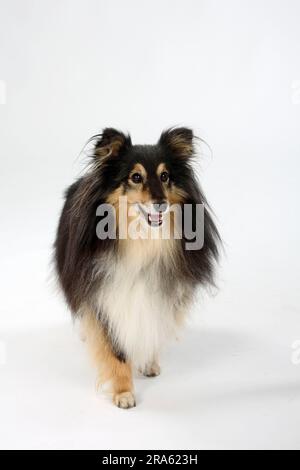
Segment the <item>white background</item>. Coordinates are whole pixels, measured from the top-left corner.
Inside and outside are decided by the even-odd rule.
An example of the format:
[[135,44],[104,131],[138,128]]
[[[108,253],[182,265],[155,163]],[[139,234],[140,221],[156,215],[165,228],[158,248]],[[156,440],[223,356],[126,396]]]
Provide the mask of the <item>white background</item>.
[[[170,448],[300,448],[300,355],[291,347],[300,337],[299,259],[300,57],[300,3],[296,0],[151,0],[0,0],[0,207],[1,211],[0,400],[0,448]],[[155,143],[162,129],[175,124],[192,126],[213,148],[213,157],[205,147],[199,158],[200,179],[217,216],[226,251],[219,272],[219,291],[211,297],[205,295],[196,305],[188,328],[179,344],[171,346],[162,362],[163,372],[159,379],[136,379],[138,407],[127,412],[113,407],[106,396],[95,391],[95,373],[72,325],[69,314],[51,280],[51,252],[64,189],[82,169],[84,157],[77,157],[86,140],[107,125],[130,131],[135,143]]]

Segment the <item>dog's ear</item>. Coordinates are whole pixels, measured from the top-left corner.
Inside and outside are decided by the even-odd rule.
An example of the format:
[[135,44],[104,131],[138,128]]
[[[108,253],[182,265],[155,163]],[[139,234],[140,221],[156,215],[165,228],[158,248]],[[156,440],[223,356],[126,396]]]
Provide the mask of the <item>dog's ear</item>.
[[192,130],[188,128],[182,127],[172,128],[167,130],[162,133],[158,143],[159,145],[168,149],[172,153],[177,156],[181,158],[188,158],[192,156],[194,152],[194,147],[193,143],[194,139],[194,135]]
[[125,150],[129,148],[132,145],[130,136],[128,134],[127,136],[121,132],[113,128],[105,128],[101,134],[97,136],[97,139],[95,147],[95,157],[106,158],[111,157],[109,156],[115,157],[121,154]]

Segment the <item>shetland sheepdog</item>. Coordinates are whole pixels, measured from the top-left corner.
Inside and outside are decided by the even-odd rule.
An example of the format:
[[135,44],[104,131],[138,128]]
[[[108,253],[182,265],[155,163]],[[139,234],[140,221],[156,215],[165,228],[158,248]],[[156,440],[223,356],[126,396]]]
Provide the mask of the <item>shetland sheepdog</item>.
[[119,408],[130,408],[136,405],[133,383],[133,371],[138,370],[149,378],[160,374],[159,355],[166,342],[176,335],[192,303],[197,286],[214,285],[214,270],[218,257],[220,237],[214,222],[206,199],[197,181],[192,165],[192,161],[196,154],[193,130],[186,128],[173,128],[163,132],[156,145],[133,145],[130,136],[111,128],[105,128],[102,133],[92,137],[93,149],[87,173],[68,188],[58,227],[55,245],[55,262],[58,279],[68,305],[73,315],[81,321],[86,341],[95,361],[101,382],[109,381],[112,387],[113,401]]

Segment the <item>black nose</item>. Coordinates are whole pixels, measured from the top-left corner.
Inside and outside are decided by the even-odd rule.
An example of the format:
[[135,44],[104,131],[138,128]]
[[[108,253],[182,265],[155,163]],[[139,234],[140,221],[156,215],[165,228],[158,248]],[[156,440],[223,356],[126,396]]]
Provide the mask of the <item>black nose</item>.
[[154,204],[154,208],[156,212],[166,212],[168,207],[168,205],[166,201],[162,200],[163,201],[158,201],[155,203]]

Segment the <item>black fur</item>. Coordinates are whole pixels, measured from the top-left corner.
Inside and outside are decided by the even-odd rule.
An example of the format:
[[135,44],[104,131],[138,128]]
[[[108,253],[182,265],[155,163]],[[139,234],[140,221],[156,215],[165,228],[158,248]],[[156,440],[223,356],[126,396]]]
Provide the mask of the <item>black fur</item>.
[[[205,203],[205,239],[203,249],[196,251],[184,250],[185,242],[183,238],[176,264],[164,279],[181,278],[185,283],[205,285],[214,283],[214,266],[218,258],[218,246],[220,242],[220,236],[210,214],[206,199],[196,180],[191,164],[191,158],[195,155],[194,146],[194,138],[192,130],[185,128],[175,128],[164,132],[156,145],[132,145],[131,138],[116,130],[109,128],[92,138],[95,143],[90,169],[85,175],[68,188],[65,195],[65,204],[60,218],[55,245],[55,262],[59,280],[67,302],[74,314],[78,313],[82,304],[92,298],[93,292],[101,286],[101,275],[94,279],[93,268],[99,255],[117,251],[118,240],[99,240],[96,235],[96,226],[99,220],[96,216],[96,208],[117,188],[122,186],[125,192],[130,171],[137,162],[142,164],[150,175],[154,175],[159,163],[164,162],[168,169],[170,176],[169,184],[181,189],[188,195],[184,202],[194,206],[199,203]],[[152,176],[148,182],[148,188],[154,200],[160,201],[163,195],[160,182]]]

